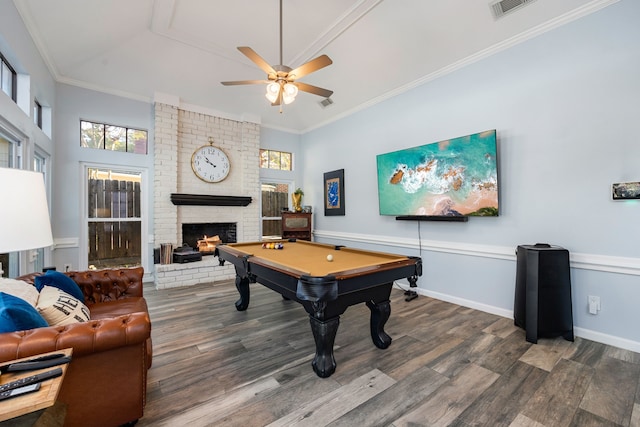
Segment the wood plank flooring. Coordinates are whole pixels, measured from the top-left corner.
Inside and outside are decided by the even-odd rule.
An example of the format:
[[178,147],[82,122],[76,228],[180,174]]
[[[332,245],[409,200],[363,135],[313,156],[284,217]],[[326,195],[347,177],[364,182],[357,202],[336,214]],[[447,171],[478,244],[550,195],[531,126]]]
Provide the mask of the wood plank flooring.
[[251,304],[246,312],[238,312],[233,305],[238,296],[233,282],[161,290],[145,285],[152,323],[154,358],[149,374],[146,413],[136,426],[377,426],[408,427],[431,426],[511,426],[515,427],[590,426],[640,426],[640,354],[578,338],[573,343],[560,339],[540,339],[537,346],[526,342],[524,331],[514,326],[512,320],[425,297],[405,303],[402,290],[392,291],[392,313],[385,329],[394,340],[386,351],[374,347],[369,334],[369,309],[363,304],[349,308],[341,318],[334,351],[338,370],[326,380],[316,376],[311,367],[315,346],[306,312],[298,303],[286,299],[259,284],[252,285]]

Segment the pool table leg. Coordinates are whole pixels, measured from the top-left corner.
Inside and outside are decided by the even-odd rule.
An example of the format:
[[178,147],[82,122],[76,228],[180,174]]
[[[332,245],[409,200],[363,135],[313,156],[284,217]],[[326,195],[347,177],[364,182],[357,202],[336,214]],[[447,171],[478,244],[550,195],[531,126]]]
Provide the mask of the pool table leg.
[[391,313],[390,302],[389,300],[381,302],[375,303],[371,301],[367,301],[366,304],[369,308],[371,312],[370,324],[371,336],[374,344],[381,349],[386,349],[391,343],[392,339],[384,330],[384,326],[389,318]]
[[243,278],[238,275],[237,274],[235,283],[238,291],[240,295],[240,299],[235,302],[236,309],[239,311],[244,311],[248,309],[250,298],[250,289],[249,287],[250,281],[248,277]]
[[316,345],[316,353],[312,363],[313,370],[320,378],[326,378],[330,376],[335,372],[336,364],[333,352],[334,344],[335,339],[340,321],[339,316],[325,321],[321,321],[310,315],[310,322]]

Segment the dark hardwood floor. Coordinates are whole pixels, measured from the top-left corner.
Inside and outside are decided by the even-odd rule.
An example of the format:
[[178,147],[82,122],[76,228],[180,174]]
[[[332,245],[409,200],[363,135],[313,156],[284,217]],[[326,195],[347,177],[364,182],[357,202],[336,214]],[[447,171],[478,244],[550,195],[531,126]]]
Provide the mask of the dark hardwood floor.
[[560,339],[541,339],[536,346],[525,341],[524,331],[514,326],[512,320],[421,296],[407,303],[401,290],[392,291],[392,313],[385,329],[394,340],[386,351],[374,347],[369,334],[369,309],[363,304],[349,308],[341,318],[335,349],[337,371],[329,378],[319,379],[310,367],[315,348],[307,314],[299,303],[283,300],[280,295],[258,284],[252,285],[251,304],[246,312],[237,312],[233,304],[238,297],[233,282],[160,290],[147,286],[145,291],[151,314],[154,360],[149,374],[146,413],[136,426],[413,426],[549,426],[640,426],[640,354],[578,338],[573,343]]

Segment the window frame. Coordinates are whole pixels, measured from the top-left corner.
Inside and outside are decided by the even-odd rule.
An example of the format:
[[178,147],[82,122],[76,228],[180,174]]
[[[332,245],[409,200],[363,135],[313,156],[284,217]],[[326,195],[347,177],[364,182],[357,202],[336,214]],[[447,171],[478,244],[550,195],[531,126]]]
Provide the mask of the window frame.
[[[16,71],[9,62],[4,55],[0,51],[0,90],[9,96],[13,101],[17,103],[17,73]],[[10,94],[7,94],[3,86],[5,65],[11,73],[11,83]]]
[[[99,149],[106,151],[126,153],[148,155],[149,145],[149,131],[145,129],[131,127],[102,122],[80,119],[80,125],[79,129],[80,133],[80,148]],[[83,123],[88,123],[94,126],[102,126],[102,147],[92,147],[83,145]],[[115,128],[119,128],[124,130],[124,151],[118,150],[112,150],[107,148],[108,127]],[[130,132],[132,131],[144,132],[146,136],[144,153],[139,153],[134,150],[129,150],[129,146],[135,143],[129,141]]]
[[34,117],[34,122],[38,128],[42,130],[43,122],[42,118],[43,110],[42,106],[37,99],[34,98],[34,107],[33,111]]
[[149,264],[148,236],[149,212],[149,208],[146,197],[142,196],[140,200],[140,218],[89,218],[88,183],[88,169],[110,169],[118,171],[125,171],[140,173],[141,183],[140,190],[141,194],[148,194],[149,190],[149,173],[148,169],[144,167],[90,162],[81,162],[79,170],[82,195],[82,223],[80,231],[80,249],[79,270],[85,270],[89,268],[89,250],[88,246],[89,240],[88,226],[90,221],[96,222],[103,221],[107,222],[111,221],[134,222],[139,221],[141,225],[140,241],[141,247],[141,264],[145,271],[151,270],[154,266]]
[[[264,149],[261,148],[259,151],[259,165],[261,169],[277,170],[288,171],[293,171],[293,153],[285,151],[278,150]],[[279,163],[280,167],[276,168],[277,167],[271,167],[271,155],[277,153],[279,158]],[[289,159],[289,169],[282,169],[282,154],[288,155]],[[267,165],[265,168],[262,161],[263,153],[266,153],[267,161]]]

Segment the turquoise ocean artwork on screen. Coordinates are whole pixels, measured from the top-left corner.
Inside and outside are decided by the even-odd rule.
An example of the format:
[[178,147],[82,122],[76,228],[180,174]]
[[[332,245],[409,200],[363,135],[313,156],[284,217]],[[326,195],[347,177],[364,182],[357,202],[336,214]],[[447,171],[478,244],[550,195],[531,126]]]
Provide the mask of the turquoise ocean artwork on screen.
[[377,156],[379,207],[381,215],[406,216],[498,216],[498,180],[496,130],[490,130],[474,134],[384,154]]

